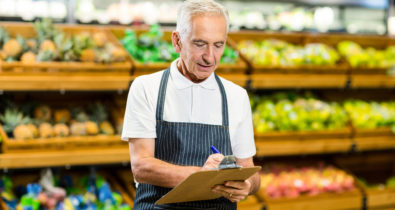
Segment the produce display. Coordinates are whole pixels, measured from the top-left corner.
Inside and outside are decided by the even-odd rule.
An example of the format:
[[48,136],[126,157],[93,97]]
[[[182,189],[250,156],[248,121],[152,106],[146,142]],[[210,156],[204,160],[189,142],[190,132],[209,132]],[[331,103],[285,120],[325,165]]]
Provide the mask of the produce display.
[[347,114],[343,109],[341,105],[335,102],[330,102],[330,103],[319,100],[308,94],[305,96],[300,96],[290,93],[278,93],[273,95],[260,97],[256,96],[251,96],[251,102],[253,110],[253,120],[255,127],[255,132],[259,134],[270,131],[310,131],[331,130],[340,129],[346,127],[348,120]]
[[38,21],[34,23],[34,28],[37,36],[33,38],[25,38],[20,35],[24,34],[17,35],[17,37],[10,37],[6,29],[0,26],[0,59],[8,62],[17,61],[24,63],[30,64],[38,62],[61,61],[68,62],[74,61],[102,63],[121,62],[126,59],[126,52],[120,47],[115,45],[109,41],[107,35],[102,31],[91,32],[83,31],[74,35],[68,34],[59,29],[49,20],[49,19],[45,19],[42,21]]
[[391,176],[383,183],[371,183],[360,177],[358,177],[359,181],[363,184],[364,187],[377,189],[390,188],[394,188],[395,190],[395,176]]
[[0,181],[0,190],[2,199],[10,210],[38,210],[42,209],[55,210],[80,210],[84,209],[101,210],[130,210],[131,208],[124,201],[120,193],[112,190],[110,185],[107,180],[100,176],[95,174],[88,175],[76,180],[71,175],[57,176],[55,178],[50,170],[46,170],[43,174],[38,183],[30,183],[25,186],[14,186],[10,178],[4,175]]
[[106,106],[99,102],[88,105],[85,109],[79,106],[69,108],[58,108],[54,109],[47,105],[43,104],[33,107],[28,105],[22,108],[25,111],[20,111],[16,108],[6,108],[4,114],[0,114],[0,121],[7,135],[16,139],[34,139],[38,138],[42,139],[54,137],[80,136],[95,135],[101,134],[106,135],[114,135],[116,132],[113,125],[110,123],[108,113]]
[[241,53],[245,54],[254,64],[271,67],[295,67],[309,65],[320,66],[335,65],[339,61],[340,57],[336,50],[322,43],[311,43],[304,46],[295,45],[281,40],[273,39],[268,39],[260,41],[248,40],[243,40],[238,43],[237,46]]
[[354,183],[354,178],[344,171],[329,165],[319,164],[315,166],[311,166],[297,167],[289,165],[275,164],[269,164],[264,166],[261,175],[261,191],[267,196],[273,199],[286,198],[294,198],[305,195],[311,196],[323,193],[340,193],[353,190],[355,188]]
[[[125,30],[125,37],[121,38],[121,42],[133,58],[142,63],[157,63],[170,62],[174,60],[179,57],[178,53],[175,50],[171,42],[168,42],[163,39],[163,32],[158,25],[151,25],[150,30],[137,36],[135,32],[129,29]],[[225,47],[224,53],[221,59],[221,63],[236,63],[238,57],[238,53],[234,50],[229,47]]]
[[339,53],[346,58],[349,63],[352,67],[357,67],[380,68],[387,68],[395,65],[395,46],[389,46],[385,49],[381,50],[382,49],[376,49],[372,47],[362,48],[359,44],[352,41],[342,41],[337,46]]
[[395,134],[395,101],[385,102],[368,102],[360,100],[349,100],[344,102],[344,107],[349,116],[352,123],[354,127],[358,128],[375,129],[373,128],[393,126],[392,127]]

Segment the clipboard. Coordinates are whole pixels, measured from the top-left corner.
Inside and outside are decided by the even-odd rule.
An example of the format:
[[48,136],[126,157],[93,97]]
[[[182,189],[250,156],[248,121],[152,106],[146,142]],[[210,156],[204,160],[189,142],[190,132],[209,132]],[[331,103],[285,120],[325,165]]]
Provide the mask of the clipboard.
[[216,169],[212,170],[195,172],[188,177],[182,182],[161,198],[155,202],[156,205],[161,204],[184,202],[215,199],[222,196],[211,191],[212,187],[219,184],[223,184],[227,181],[235,180],[246,180],[262,168],[259,166],[255,166],[253,167],[240,168],[220,169]]

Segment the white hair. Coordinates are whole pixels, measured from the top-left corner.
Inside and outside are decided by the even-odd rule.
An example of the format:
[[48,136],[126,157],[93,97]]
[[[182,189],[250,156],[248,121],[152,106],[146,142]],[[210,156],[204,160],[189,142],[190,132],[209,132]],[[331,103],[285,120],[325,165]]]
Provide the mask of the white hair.
[[228,33],[229,27],[229,18],[227,9],[223,6],[213,0],[185,0],[178,10],[177,17],[176,31],[177,31],[183,40],[189,32],[190,34],[191,26],[191,18],[196,15],[209,14],[209,15],[216,14],[221,15],[225,18],[226,22],[226,33]]

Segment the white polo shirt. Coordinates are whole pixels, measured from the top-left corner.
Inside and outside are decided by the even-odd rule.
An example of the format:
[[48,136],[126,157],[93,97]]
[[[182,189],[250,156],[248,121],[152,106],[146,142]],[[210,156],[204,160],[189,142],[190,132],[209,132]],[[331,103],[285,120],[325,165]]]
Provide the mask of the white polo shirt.
[[[222,125],[222,110],[221,93],[213,73],[203,82],[196,84],[184,77],[178,70],[175,59],[171,65],[165,100],[163,120],[171,122],[189,122],[218,125]],[[127,141],[130,138],[156,138],[156,107],[160,83],[164,70],[151,74],[137,77],[133,82],[130,88],[125,113],[122,135],[122,139]],[[220,78],[223,84],[227,98],[229,121],[229,128],[232,150],[234,155],[238,158],[247,158],[256,155],[256,150],[254,140],[251,110],[249,98],[245,89],[225,79]]]

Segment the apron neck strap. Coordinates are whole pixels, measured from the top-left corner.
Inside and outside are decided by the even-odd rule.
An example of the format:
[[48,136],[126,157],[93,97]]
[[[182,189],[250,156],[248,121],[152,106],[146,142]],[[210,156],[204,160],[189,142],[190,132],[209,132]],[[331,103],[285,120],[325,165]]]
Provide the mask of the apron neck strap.
[[[170,68],[167,68],[163,73],[159,89],[157,105],[156,112],[156,120],[159,121],[163,121],[163,116],[165,100],[167,85],[170,73]],[[222,99],[222,125],[226,127],[228,127],[229,126],[228,113],[227,99],[225,90],[223,85],[219,77],[214,73],[215,77],[216,80],[219,87]]]

